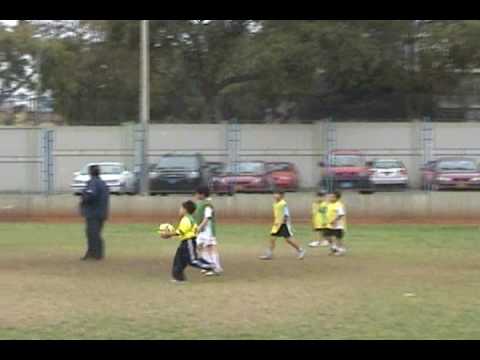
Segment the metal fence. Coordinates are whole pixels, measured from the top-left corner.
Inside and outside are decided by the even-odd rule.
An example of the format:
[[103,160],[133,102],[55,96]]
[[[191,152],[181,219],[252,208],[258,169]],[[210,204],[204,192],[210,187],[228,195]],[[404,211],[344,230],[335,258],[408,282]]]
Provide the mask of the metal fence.
[[[310,124],[240,124],[236,122],[219,124],[157,124],[149,126],[148,143],[148,163],[156,163],[162,155],[169,153],[202,153],[207,160],[233,163],[244,160],[283,161],[295,164],[300,174],[300,187],[304,189],[315,189],[321,179],[319,162],[327,159],[327,154],[335,149],[353,149],[362,152],[368,159],[391,158],[403,161],[409,172],[411,188],[422,188],[420,168],[428,161],[445,156],[464,156],[480,159],[480,149],[478,142],[480,123],[474,122],[452,123],[436,123],[427,118],[416,121],[397,123],[337,122],[332,118]],[[0,128],[0,193],[41,193],[48,194],[69,192],[73,174],[89,162],[108,161],[122,161],[129,170],[142,166],[142,129],[134,124],[120,126],[96,127],[17,128],[9,127]]]

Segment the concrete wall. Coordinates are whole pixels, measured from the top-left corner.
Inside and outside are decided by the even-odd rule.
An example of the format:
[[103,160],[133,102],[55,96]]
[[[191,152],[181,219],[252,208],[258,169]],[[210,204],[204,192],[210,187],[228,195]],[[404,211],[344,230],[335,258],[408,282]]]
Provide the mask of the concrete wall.
[[40,132],[38,129],[22,128],[0,128],[0,191],[7,192],[39,192],[41,189],[41,183],[40,174],[41,170],[40,147]]
[[[407,193],[380,193],[372,195],[360,195],[356,193],[346,193],[344,197],[349,219],[356,221],[378,221],[393,222],[404,220],[413,222],[433,220],[454,221],[458,222],[464,220],[470,223],[480,218],[480,193],[456,192],[409,192]],[[80,219],[78,211],[78,198],[71,195],[58,195],[47,197],[39,195],[3,195],[0,199],[0,221],[8,221],[17,220],[26,221],[33,218],[68,219]],[[158,197],[145,197],[113,196],[111,200],[111,214],[113,219],[122,219],[131,222],[141,221],[162,222],[176,222],[179,205],[189,197],[178,196]],[[233,220],[271,222],[272,213],[272,195],[238,195],[234,197],[215,197],[214,201],[220,221]],[[313,193],[295,193],[287,196],[293,221],[309,221]]]
[[[320,172],[317,164],[323,155],[326,129],[324,121],[312,124],[264,125],[242,125],[240,139],[240,160],[275,160],[290,161],[296,164],[300,173],[301,187],[312,188],[319,182]],[[132,170],[134,163],[134,126],[112,127],[55,127],[54,159],[55,163],[55,191],[67,193],[74,173],[90,161],[122,161]],[[408,168],[413,186],[418,186],[420,178],[419,169],[422,165],[421,122],[389,123],[373,123],[343,122],[337,124],[337,148],[363,150],[370,159],[384,157],[401,159]],[[0,192],[34,192],[41,190],[40,163],[40,129],[0,128],[0,173],[9,175],[0,177]],[[203,153],[208,160],[227,160],[227,126],[223,124],[214,125],[190,124],[150,125],[150,162],[156,162],[164,153]],[[434,156],[470,156],[480,159],[480,146],[477,140],[480,134],[480,123],[434,123]]]

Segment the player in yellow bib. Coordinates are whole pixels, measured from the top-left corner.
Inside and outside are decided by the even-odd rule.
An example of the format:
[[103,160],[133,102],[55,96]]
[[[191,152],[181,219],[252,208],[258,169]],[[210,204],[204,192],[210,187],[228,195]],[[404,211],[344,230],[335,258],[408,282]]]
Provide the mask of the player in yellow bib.
[[196,240],[198,231],[198,227],[192,215],[196,209],[196,205],[191,201],[185,201],[178,212],[181,218],[177,227],[173,230],[162,234],[161,236],[166,239],[176,237],[181,241],[175,255],[172,268],[172,282],[181,283],[186,281],[184,270],[189,265],[193,267],[208,271],[215,271],[215,265],[199,257],[197,253],[197,249]]
[[330,244],[326,237],[327,221],[327,212],[329,204],[327,198],[327,193],[323,191],[318,192],[315,200],[312,205],[312,226],[317,238],[309,244],[310,247],[329,246]]
[[298,259],[302,260],[305,255],[305,250],[301,248],[293,236],[293,230],[291,224],[291,219],[290,214],[286,200],[284,198],[284,193],[280,191],[274,191],[274,199],[273,210],[274,222],[271,231],[271,237],[269,247],[266,252],[267,253],[259,258],[262,260],[272,260],[277,238],[281,237],[285,239],[287,243],[293,247],[298,252]]
[[326,236],[330,239],[331,247],[331,255],[341,256],[346,253],[346,248],[344,247],[343,240],[346,230],[346,212],[345,207],[341,200],[341,194],[339,191],[335,191],[334,193],[330,195],[330,199],[327,212],[327,231]]

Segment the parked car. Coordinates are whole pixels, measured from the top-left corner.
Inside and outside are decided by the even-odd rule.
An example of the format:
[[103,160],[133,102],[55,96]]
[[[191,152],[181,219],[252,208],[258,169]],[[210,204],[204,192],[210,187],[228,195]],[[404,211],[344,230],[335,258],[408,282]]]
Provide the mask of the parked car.
[[266,162],[260,161],[246,161],[242,162],[239,162],[226,166],[224,171],[219,175],[215,175],[212,179],[212,189],[214,193],[221,194],[227,194],[231,195],[237,192],[270,192],[274,190],[274,184]]
[[402,161],[391,159],[377,159],[368,163],[369,167],[370,180],[375,188],[377,189],[380,187],[393,187],[405,189],[408,188],[409,179],[407,170],[405,166]]
[[90,178],[88,171],[89,167],[93,165],[99,165],[101,174],[101,179],[105,181],[111,193],[116,194],[134,194],[136,191],[136,178],[133,172],[127,170],[124,164],[119,162],[103,162],[99,163],[91,163],[84,166],[82,170],[74,173],[74,178],[71,187],[75,195],[80,195]]
[[149,172],[149,188],[151,195],[161,194],[165,195],[169,193],[192,193],[200,186],[207,186],[210,182],[210,175],[209,170],[203,156],[199,154],[191,155],[183,155],[169,154],[161,157],[157,165]]
[[282,189],[286,191],[297,191],[299,182],[299,175],[296,167],[294,164],[287,162],[269,162],[267,165],[271,177],[276,188]]
[[320,187],[345,190],[350,189],[356,189],[363,193],[372,193],[374,189],[372,182],[371,182],[365,157],[361,152],[354,150],[336,150],[329,153],[327,162],[320,162],[319,165],[322,169]]
[[[139,165],[136,165],[134,169],[135,181],[135,193],[140,193],[141,187],[141,169]],[[154,170],[157,165],[158,164],[149,164],[147,170],[149,175],[153,170]]]
[[212,176],[221,174],[224,170],[225,166],[225,163],[221,162],[213,162],[211,161],[206,163],[207,167],[208,167],[209,171]]
[[477,164],[475,160],[470,158],[442,158],[437,160],[429,162],[422,170],[422,177],[423,187],[426,189],[438,190],[451,189],[480,189],[480,172]]

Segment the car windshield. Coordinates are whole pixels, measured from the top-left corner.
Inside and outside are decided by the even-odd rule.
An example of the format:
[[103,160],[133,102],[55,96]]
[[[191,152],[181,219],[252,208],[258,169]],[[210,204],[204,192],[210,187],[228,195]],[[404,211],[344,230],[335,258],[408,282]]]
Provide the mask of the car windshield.
[[247,162],[243,163],[237,163],[227,166],[226,171],[228,173],[250,174],[262,174],[264,171],[264,163],[258,162]]
[[438,163],[438,170],[443,171],[475,171],[476,169],[476,165],[474,161],[468,160],[451,160],[447,161],[442,161]]
[[[124,170],[124,167],[120,164],[99,164],[100,169],[100,173],[106,175],[117,175],[121,174]],[[88,174],[88,170],[91,165],[91,164],[84,167],[81,172],[81,175],[86,175]]]
[[375,161],[373,164],[373,168],[380,169],[403,168],[404,168],[403,162],[399,161],[391,160],[393,161]]
[[224,167],[224,164],[222,163],[209,163],[208,166],[211,172],[211,173],[215,174],[219,174],[223,171]]
[[331,157],[331,166],[336,167],[359,167],[363,165],[362,157],[361,156],[353,155],[335,155]]
[[269,166],[270,171],[288,171],[291,169],[291,165],[288,163],[270,163]]
[[193,170],[198,168],[197,158],[192,156],[166,156],[161,158],[156,168],[159,169],[170,169],[175,168]]

